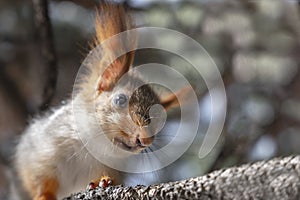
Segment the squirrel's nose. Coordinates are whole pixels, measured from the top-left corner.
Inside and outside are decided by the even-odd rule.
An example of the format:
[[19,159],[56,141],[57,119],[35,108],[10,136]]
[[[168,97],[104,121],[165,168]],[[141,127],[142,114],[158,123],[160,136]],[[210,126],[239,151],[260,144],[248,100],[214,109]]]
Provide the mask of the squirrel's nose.
[[139,146],[145,147],[151,145],[153,143],[154,137],[155,136],[152,136],[146,128],[142,128],[136,138],[136,144]]
[[153,140],[154,140],[154,136],[153,136],[146,138],[142,138],[140,137],[136,138],[136,143],[137,145],[142,147],[146,147],[152,144]]

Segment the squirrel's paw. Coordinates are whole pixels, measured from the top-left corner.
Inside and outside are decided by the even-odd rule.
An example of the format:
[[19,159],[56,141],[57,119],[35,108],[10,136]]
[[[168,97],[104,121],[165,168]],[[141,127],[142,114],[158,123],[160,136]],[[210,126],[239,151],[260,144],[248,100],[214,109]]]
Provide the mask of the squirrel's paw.
[[108,176],[102,176],[101,178],[95,181],[91,181],[87,187],[88,190],[93,189],[94,189],[98,186],[104,188],[109,187],[107,186],[112,186],[113,184],[113,183],[112,179]]

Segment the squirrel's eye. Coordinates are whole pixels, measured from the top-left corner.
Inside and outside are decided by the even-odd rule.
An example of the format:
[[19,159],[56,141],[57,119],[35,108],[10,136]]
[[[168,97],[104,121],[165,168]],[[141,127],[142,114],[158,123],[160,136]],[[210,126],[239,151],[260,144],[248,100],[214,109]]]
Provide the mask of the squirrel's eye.
[[117,94],[113,99],[113,104],[119,107],[123,108],[127,106],[127,103],[128,99],[126,95],[124,94]]

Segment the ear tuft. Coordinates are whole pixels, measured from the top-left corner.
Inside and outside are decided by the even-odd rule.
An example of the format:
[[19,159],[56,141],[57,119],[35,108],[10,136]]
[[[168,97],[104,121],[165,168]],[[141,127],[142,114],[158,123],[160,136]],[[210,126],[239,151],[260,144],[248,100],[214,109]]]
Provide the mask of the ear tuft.
[[[103,44],[103,51],[106,56],[102,59],[107,59],[106,63],[111,61],[111,58],[113,58],[121,52],[126,52],[131,47],[136,46],[136,35],[129,35],[126,33],[120,37],[115,37],[107,42],[106,41],[116,35],[120,33],[134,28],[135,27],[130,15],[127,12],[123,6],[111,3],[103,2],[99,7],[97,11],[96,19],[95,24],[96,36],[94,40],[94,44],[95,46]],[[121,56],[115,60],[105,69],[102,68],[107,67],[102,64],[106,62],[101,62],[100,67],[103,71],[102,75],[98,78],[97,87],[96,87],[99,92],[111,90],[120,78],[127,72],[128,72],[133,61],[135,52],[131,51]]]

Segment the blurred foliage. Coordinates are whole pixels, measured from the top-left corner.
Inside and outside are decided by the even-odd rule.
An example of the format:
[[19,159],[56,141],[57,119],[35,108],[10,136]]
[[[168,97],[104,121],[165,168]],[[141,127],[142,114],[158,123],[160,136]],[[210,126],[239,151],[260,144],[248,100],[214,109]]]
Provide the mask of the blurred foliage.
[[[117,2],[124,2],[131,7],[138,26],[157,26],[173,29],[186,34],[200,43],[213,59],[222,74],[227,93],[228,103],[226,124],[222,135],[217,145],[207,158],[203,160],[198,158],[198,152],[207,124],[204,117],[208,119],[212,114],[207,111],[208,102],[207,89],[203,81],[189,64],[176,56],[163,52],[150,51],[146,52],[138,52],[136,64],[151,62],[163,63],[171,66],[178,70],[188,78],[199,96],[200,108],[204,112],[199,131],[199,135],[187,153],[175,163],[157,174],[142,175],[146,182],[154,182],[178,179],[198,175],[214,169],[277,156],[300,153],[299,121],[300,117],[300,82],[299,71],[300,45],[299,40],[300,32],[299,7],[296,1],[279,0],[275,1],[268,0],[254,1],[247,0],[193,1],[183,1],[129,0]],[[39,48],[36,42],[36,32],[33,21],[32,6],[29,1],[0,1],[0,148],[2,157],[3,152],[9,153],[15,137],[20,134],[41,103],[41,86],[40,81],[44,78],[39,76],[39,67],[42,61]],[[58,55],[59,73],[57,90],[53,105],[57,105],[61,101],[69,96],[72,89],[73,82],[81,62],[89,51],[88,44],[93,34],[93,2],[80,0],[66,1],[55,0],[50,2],[49,8],[54,32],[55,46]],[[202,63],[204,71],[208,73],[210,68],[208,58],[191,51],[192,58]],[[8,186],[8,180],[0,179],[0,198],[5,196]],[[182,48],[180,41],[175,42],[170,38],[166,38],[162,41],[177,48]],[[0,168],[0,174],[5,174],[6,162],[4,158]],[[209,75],[214,78],[214,74]]]

